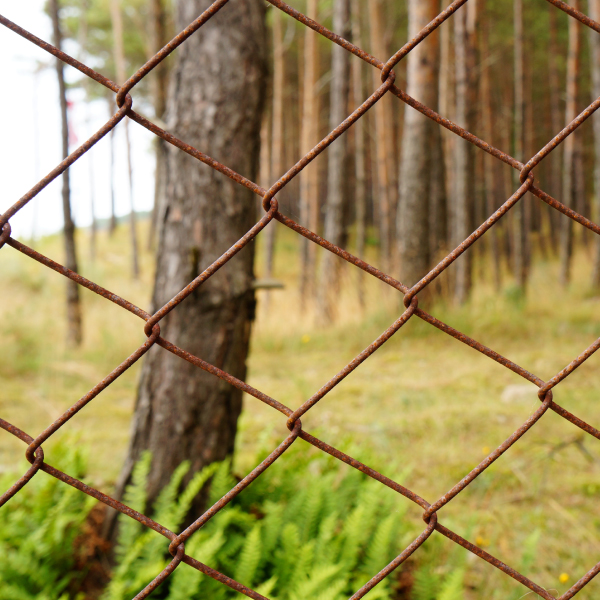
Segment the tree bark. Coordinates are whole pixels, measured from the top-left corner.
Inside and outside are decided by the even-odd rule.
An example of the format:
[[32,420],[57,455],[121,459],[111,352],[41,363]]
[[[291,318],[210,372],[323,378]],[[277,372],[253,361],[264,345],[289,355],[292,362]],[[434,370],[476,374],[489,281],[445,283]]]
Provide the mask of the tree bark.
[[[524,73],[523,28],[523,0],[514,0],[513,5],[514,41],[514,127],[514,157],[521,162],[525,159],[525,106]],[[522,198],[512,210],[514,233],[513,270],[517,287],[524,293],[527,280],[527,237],[528,233],[526,225],[525,206],[526,199]],[[514,171],[513,181],[516,188],[520,185],[518,172]]]
[[[367,203],[366,192],[366,158],[365,135],[365,119],[361,118],[354,124],[355,148],[354,156],[355,174],[355,219],[356,253],[358,257],[364,258],[366,234]],[[352,63],[352,91],[353,107],[358,107],[364,101],[363,80],[363,62],[355,59]],[[351,6],[352,16],[352,40],[359,47],[363,47],[361,25],[360,5],[359,0],[352,0]],[[366,274],[360,269],[356,269],[358,298],[361,308],[365,308],[364,280]]]
[[[482,124],[483,138],[491,143],[493,138],[492,99],[491,95],[489,37],[488,35],[489,29],[487,21],[486,28],[481,38],[482,65],[481,86]],[[498,187],[496,179],[497,172],[495,168],[497,159],[486,153],[483,157],[484,165],[484,179],[486,218],[492,215],[496,209],[495,192]],[[489,244],[489,257],[493,265],[493,280],[496,291],[500,291],[502,283],[501,276],[500,249],[498,241],[499,232],[496,225],[489,230],[486,234]]]
[[[302,113],[300,152],[303,157],[318,143],[319,103],[319,96],[316,88],[318,80],[319,67],[318,58],[318,34],[306,26],[304,35]],[[300,173],[300,222],[313,232],[317,233],[319,212],[318,193],[318,165],[314,164],[309,166]],[[308,296],[312,293],[314,286],[316,260],[316,245],[305,238],[301,236],[301,264],[300,287],[301,309],[305,311]],[[317,0],[307,0],[307,17],[317,20]]]
[[[69,168],[62,173],[62,199],[64,223],[65,266],[74,272],[78,271],[75,235],[75,227],[71,213]],[[71,344],[77,346],[82,343],[82,314],[79,290],[79,285],[73,281],[67,280],[66,303],[68,328],[67,333],[67,341]],[[63,159],[67,158],[69,151],[69,138],[66,87],[64,77],[63,62],[56,58],[56,70],[59,87],[59,95],[61,115],[62,147],[62,155]],[[60,51],[62,44],[62,36],[59,12],[59,0],[50,0],[50,12],[53,25],[54,44]]]
[[[472,113],[474,106],[471,96],[473,91],[475,14],[476,4],[469,3],[455,13],[454,18],[456,109],[456,120],[459,125],[469,130],[472,122]],[[454,195],[452,206],[453,247],[457,246],[465,240],[472,231],[473,185],[473,146],[467,141],[460,139],[456,140],[455,159]],[[472,278],[472,256],[468,250],[455,264],[455,281],[454,290],[455,300],[459,303],[465,303],[471,288]]]
[[[561,87],[558,66],[558,58],[560,54],[557,26],[557,12],[555,6],[548,6],[549,16],[548,78],[550,90],[550,116],[553,136],[558,134],[562,128],[562,120],[560,107]],[[549,158],[551,171],[549,180],[551,194],[558,198],[562,195],[562,155],[563,147],[561,143],[551,154]],[[559,252],[559,234],[561,215],[557,210],[551,210],[550,217],[552,246],[555,254]]]
[[[124,123],[127,153],[130,206],[130,213],[129,217],[130,225],[130,231],[132,250],[132,274],[135,280],[140,274],[136,225],[136,218],[134,209],[133,190],[132,157],[132,151],[129,130],[129,119],[125,119]],[[119,0],[111,0],[110,7],[112,29],[113,33],[114,55],[117,79],[122,85],[126,80],[125,57],[123,45],[123,31],[122,18]]]
[[[577,115],[577,106],[580,40],[578,23],[573,19],[569,19],[569,46],[567,62],[567,76],[565,125],[569,124]],[[563,144],[563,192],[561,200],[566,206],[572,206],[574,198],[574,179],[576,132],[566,138]],[[560,254],[560,282],[564,287],[570,282],[571,274],[571,263],[573,247],[573,221],[569,218],[565,217],[561,219]],[[573,0],[570,4],[574,9],[579,9],[579,0]]]
[[[594,171],[594,193],[593,218],[597,224],[600,219],[600,115],[597,111],[592,117],[593,123],[594,145],[595,154]],[[593,100],[600,97],[600,40],[596,31],[590,30],[589,38],[590,48],[590,61],[592,84],[591,96]],[[597,291],[600,287],[600,237],[595,235],[594,248],[594,257],[592,275],[592,287]],[[600,0],[588,0],[588,13],[591,18],[597,21],[600,20]]]
[[[95,214],[95,191],[94,162],[90,153],[87,158],[90,196],[90,210],[91,214],[90,235],[90,259],[93,263],[96,257],[97,237],[97,222]],[[79,29],[78,40],[79,49],[78,60],[85,64],[86,60],[88,37],[88,27],[87,16],[89,9],[89,0],[83,0],[81,7],[81,21]],[[83,83],[86,94],[86,101],[91,102],[90,86],[91,80],[85,78]],[[87,115],[86,124],[90,123],[90,107],[88,103],[86,108],[88,116]]]
[[[407,109],[404,115],[404,126],[400,172],[400,201],[397,227],[400,255],[401,279],[405,285],[412,286],[425,276],[431,265],[429,222],[430,208],[437,204],[433,201],[434,186],[433,167],[442,162],[441,152],[434,153],[434,147],[441,144],[441,137],[435,135],[435,123],[414,109]],[[438,76],[439,44],[438,34],[434,32],[430,35],[426,44],[420,44],[410,52],[407,58],[407,93],[437,111],[438,99]],[[439,13],[439,3],[435,0],[408,0],[408,37],[412,38]]]
[[[256,181],[260,152],[260,130],[266,80],[266,35],[263,3],[252,0],[232,0],[177,50],[171,81],[167,114],[168,131]],[[143,367],[133,422],[133,431],[128,454],[117,489],[121,494],[130,477],[132,468],[144,450],[152,451],[152,467],[148,483],[150,502],[170,479],[175,468],[185,459],[192,461],[188,477],[208,464],[225,458],[233,452],[238,418],[242,404],[242,391],[156,346],[149,351]],[[160,308],[242,237],[256,221],[256,203],[252,192],[169,145],[165,174],[165,193],[158,246],[153,310]],[[246,360],[255,305],[253,286],[253,244],[249,245],[160,322],[162,337],[242,380],[246,377]],[[210,0],[177,0],[176,25],[180,31],[211,5]],[[199,511],[203,500],[197,497],[192,510]]]
[[[110,200],[110,205],[109,236],[112,237],[115,231],[117,226],[115,194],[115,171],[114,167],[115,143],[115,128],[112,128],[109,134],[109,166]],[[106,96],[107,105],[109,117],[113,117],[115,105],[112,94]]]
[[[333,143],[328,150],[328,179],[324,235],[325,239],[338,246],[344,246],[347,240],[346,216],[347,208],[347,140],[342,138]],[[347,116],[348,99],[349,95],[350,54],[343,48],[335,44],[332,49],[332,72],[330,96],[330,130],[335,129]],[[323,323],[331,323],[336,317],[334,298],[338,296],[339,288],[339,258],[327,251],[322,258],[318,296],[318,318]],[[333,0],[333,30],[346,39],[350,36],[350,0]]]
[[[282,12],[274,7],[272,24],[273,46],[273,89],[272,122],[271,174],[274,179],[273,183],[283,175],[284,137],[284,80],[285,76],[284,67],[284,54]],[[277,226],[275,220],[265,228],[265,275],[267,279],[272,277]],[[265,311],[269,313],[270,297],[270,291],[266,289],[264,298],[265,302]]]
[[[152,248],[156,237],[157,219],[159,212],[159,203],[163,184],[166,155],[166,142],[157,136],[154,140],[156,157],[155,176],[155,186],[154,201],[150,219],[150,225],[147,244],[148,250]],[[151,0],[150,13],[151,25],[150,46],[152,54],[156,54],[166,43],[165,16],[164,0]],[[152,89],[155,117],[162,121],[166,109],[168,82],[168,65],[166,61],[162,61],[154,70],[155,74],[152,83]]]
[[[381,268],[385,270],[389,269],[392,259],[391,253],[392,235],[392,209],[396,194],[393,183],[393,171],[396,167],[395,154],[393,140],[392,115],[387,101],[391,99],[383,97],[373,108],[375,119],[375,156],[377,172],[377,184],[375,201],[378,205]],[[382,0],[369,0],[370,39],[372,51],[377,58],[384,61],[389,58],[384,38],[384,28],[385,18]],[[380,86],[381,82],[379,70],[373,70],[373,85]]]

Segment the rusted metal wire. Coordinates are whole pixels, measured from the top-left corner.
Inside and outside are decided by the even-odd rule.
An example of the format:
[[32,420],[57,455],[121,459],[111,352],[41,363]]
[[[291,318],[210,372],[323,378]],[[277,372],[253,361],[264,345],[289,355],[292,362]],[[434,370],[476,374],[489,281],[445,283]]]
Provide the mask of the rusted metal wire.
[[[0,249],[7,245],[143,319],[147,340],[105,378],[35,438],[0,418],[0,427],[27,444],[25,455],[32,466],[0,498],[0,505],[6,503],[41,470],[159,533],[169,540],[168,550],[173,557],[169,565],[135,596],[135,600],[146,598],[157,587],[183,562],[250,598],[266,600],[262,595],[184,553],[186,541],[281,456],[299,438],[378,481],[421,507],[426,525],[422,533],[388,565],[352,596],[350,600],[358,600],[396,569],[436,531],[505,573],[546,600],[567,600],[575,596],[600,570],[599,562],[565,593],[557,598],[544,588],[438,522],[438,511],[459,494],[543,417],[548,408],[599,440],[600,431],[554,402],[551,391],[600,348],[600,338],[547,382],[494,351],[437,319],[418,306],[417,294],[426,287],[529,192],[568,217],[600,235],[600,226],[556,200],[534,184],[533,169],[600,107],[600,98],[590,105],[525,164],[496,148],[417,101],[395,85],[394,66],[469,0],[455,0],[417,35],[385,62],[371,55],[280,0],[267,0],[276,8],[380,70],[382,83],[364,103],[282,176],[267,190],[162,129],[133,110],[132,90],[147,74],[224,7],[229,0],[218,0],[120,86],[0,15],[1,24],[116,93],[118,111],[91,137],[0,216]],[[43,189],[125,118],[129,118],[166,141],[262,197],[265,214],[239,241],[153,315],[12,238],[9,220]],[[105,494],[45,463],[42,444],[148,351],[155,344],[236,387],[277,410],[287,417],[288,436],[266,459],[184,531],[178,534]],[[453,251],[411,288],[297,223],[279,211],[276,195],[313,160],[388,93],[457,135],[519,171],[521,185],[505,203]],[[259,234],[274,219],[404,294],[406,311],[369,346],[303,404],[296,411],[160,336],[160,321]],[[537,386],[541,405],[519,428],[449,491],[430,504],[414,492],[303,430],[300,418],[415,316],[502,365]],[[600,34],[600,24],[561,0],[546,1]]]

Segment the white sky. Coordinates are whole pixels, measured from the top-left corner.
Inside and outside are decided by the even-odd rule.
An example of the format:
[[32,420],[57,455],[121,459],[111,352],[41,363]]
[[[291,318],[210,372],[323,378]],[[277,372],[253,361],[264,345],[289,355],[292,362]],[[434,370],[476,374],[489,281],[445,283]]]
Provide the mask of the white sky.
[[[4,212],[61,161],[60,112],[54,57],[0,24],[0,79],[2,86],[0,93],[0,212]],[[76,226],[86,227],[91,221],[90,199],[93,188],[96,217],[105,218],[110,216],[109,140],[108,135],[70,167],[72,209]],[[61,194],[62,181],[60,176],[11,219],[12,235],[18,238],[37,237],[60,230],[63,224]],[[131,120],[129,126],[133,152],[133,200],[136,211],[151,210],[154,196],[154,163],[152,145],[153,135]],[[69,118],[75,142],[71,142],[70,152],[86,140],[109,119],[106,101],[86,102],[82,90],[68,91],[68,98],[72,105]],[[44,0],[0,0],[0,13],[45,41],[52,42],[51,21],[43,11]],[[115,198],[117,215],[128,214],[130,204],[123,120],[115,130]],[[65,75],[68,82],[80,79],[79,71],[65,65]],[[63,49],[72,54],[78,49],[69,45]],[[36,74],[41,63],[44,67]]]

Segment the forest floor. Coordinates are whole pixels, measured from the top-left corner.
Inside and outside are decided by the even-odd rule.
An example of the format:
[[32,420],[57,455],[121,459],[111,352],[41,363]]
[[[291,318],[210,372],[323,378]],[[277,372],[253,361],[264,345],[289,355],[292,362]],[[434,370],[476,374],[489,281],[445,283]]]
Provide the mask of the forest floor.
[[[405,472],[403,484],[433,503],[519,427],[539,405],[535,386],[498,364],[414,317],[388,342],[303,417],[303,428],[335,446],[340,446],[383,473]],[[463,492],[439,512],[439,521],[560,595],[600,560],[600,444],[549,410],[533,429]],[[64,278],[6,246],[0,252],[0,315],[3,339],[0,366],[0,416],[35,436],[129,355],[145,339],[140,319],[83,288],[85,340],[77,352],[65,346]],[[341,265],[342,288],[338,295],[339,314],[335,326],[317,326],[311,310],[301,311],[298,290],[298,236],[276,223],[278,237],[275,276],[285,284],[284,290],[261,291],[249,362],[249,384],[295,409],[376,338],[403,311],[399,295],[374,278],[364,275],[365,307],[361,309],[356,292],[359,270],[345,264]],[[547,381],[600,336],[600,299],[589,292],[591,248],[576,255],[572,285],[566,290],[559,287],[557,258],[535,258],[526,300],[519,297],[509,285],[495,292],[485,265],[477,267],[483,277],[468,304],[458,307],[448,302],[422,302],[421,307]],[[108,492],[120,469],[127,443],[140,365],[135,365],[66,425],[48,442],[47,461],[52,464],[52,444],[62,437],[89,447],[90,481]],[[97,261],[89,261],[87,232],[79,232],[81,274],[146,309],[152,292],[153,251],[143,252],[141,279],[131,280],[127,229],[123,224],[111,240],[105,231],[99,233]],[[274,447],[286,434],[285,417],[253,398],[245,397],[235,468],[241,474],[252,468],[258,446]],[[555,401],[597,427],[600,423],[600,354],[592,357],[555,390]],[[482,560],[467,556],[473,598],[517,600],[528,591]],[[24,444],[8,434],[0,435],[0,471],[12,471],[23,456]],[[59,262],[63,256],[61,236],[51,236],[32,243],[35,248]],[[600,577],[577,596],[583,600],[600,597]],[[414,505],[406,513],[418,534],[423,528],[420,509]],[[262,264],[258,239],[258,274]],[[376,264],[373,247],[367,256]]]

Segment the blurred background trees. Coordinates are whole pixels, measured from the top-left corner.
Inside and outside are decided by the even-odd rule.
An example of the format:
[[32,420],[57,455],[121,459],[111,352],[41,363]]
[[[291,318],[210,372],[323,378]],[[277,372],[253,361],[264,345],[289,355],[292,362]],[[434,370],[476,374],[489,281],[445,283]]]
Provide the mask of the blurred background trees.
[[[363,256],[366,248],[376,251],[375,264],[412,286],[446,253],[454,248],[515,191],[519,175],[388,95],[372,111],[279,194],[281,210],[320,235]],[[596,37],[581,35],[581,25],[546,3],[523,3],[519,0],[472,0],[395,68],[399,85],[418,100],[520,160],[527,160],[588,104],[599,76]],[[270,185],[372,92],[381,74],[352,56],[341,56],[336,46],[267,4],[271,51],[269,100],[263,123],[262,186]],[[491,272],[497,286],[511,284],[519,295],[526,296],[529,266],[537,256],[560,255],[562,285],[568,285],[573,246],[590,246],[588,232],[573,229],[570,222],[528,195],[428,292],[463,304],[477,281]],[[165,0],[127,0],[118,4],[107,0],[64,0],[66,29],[95,67],[113,78],[122,78],[143,63],[173,34],[173,5]],[[356,3],[303,0],[293,5],[384,60],[450,2],[434,0],[412,4],[378,0]],[[592,128],[582,128],[535,170],[538,179],[546,191],[588,217],[597,218],[594,175],[596,137]],[[332,300],[338,291],[344,268],[333,256],[318,253],[305,239],[299,239],[301,306],[326,323],[335,320]],[[162,120],[167,104],[167,80],[174,61],[169,59],[135,90],[149,116]],[[274,227],[266,231],[265,276],[270,279],[277,250]],[[164,176],[164,143],[156,140],[157,194]],[[599,283],[598,257],[589,277]],[[136,256],[135,224],[132,220],[132,256]],[[597,11],[594,0],[579,8]],[[151,241],[157,231],[152,217]]]

